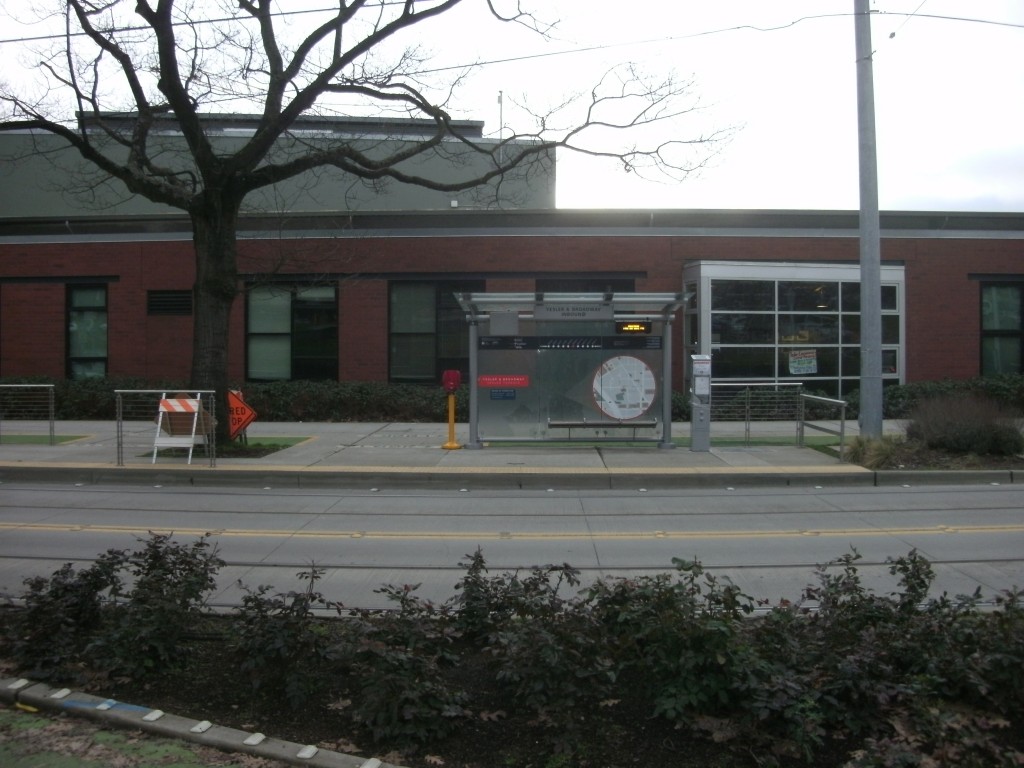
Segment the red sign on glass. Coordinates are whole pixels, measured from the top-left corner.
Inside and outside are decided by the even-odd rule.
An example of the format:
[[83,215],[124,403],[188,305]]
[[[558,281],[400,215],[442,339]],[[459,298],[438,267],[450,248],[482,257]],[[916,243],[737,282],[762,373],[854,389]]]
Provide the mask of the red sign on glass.
[[479,387],[484,388],[506,388],[529,387],[529,375],[518,375],[496,374],[494,375],[479,375],[477,382]]

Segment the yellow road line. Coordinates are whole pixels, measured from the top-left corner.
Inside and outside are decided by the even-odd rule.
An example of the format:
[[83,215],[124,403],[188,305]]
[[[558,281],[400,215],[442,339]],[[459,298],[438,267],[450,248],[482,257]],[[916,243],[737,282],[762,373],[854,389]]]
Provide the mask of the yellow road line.
[[658,530],[591,532],[499,531],[386,531],[354,530],[328,531],[324,530],[214,529],[183,527],[158,527],[117,525],[17,523],[0,523],[0,531],[19,531],[49,533],[127,534],[171,533],[183,536],[245,537],[256,538],[433,540],[629,540],[670,539],[674,540],[715,539],[880,536],[1018,533],[1024,532],[1023,524],[987,525],[887,527],[756,530],[714,531],[668,531]]

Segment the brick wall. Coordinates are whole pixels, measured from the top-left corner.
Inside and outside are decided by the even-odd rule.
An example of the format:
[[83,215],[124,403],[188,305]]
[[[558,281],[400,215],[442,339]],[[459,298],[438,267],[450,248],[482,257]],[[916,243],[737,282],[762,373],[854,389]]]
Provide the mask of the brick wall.
[[65,288],[63,284],[27,284],[10,283],[0,286],[0,376],[43,376],[63,378],[65,374],[66,342]]
[[[857,264],[859,252],[856,236],[790,237],[565,236],[533,234],[518,236],[308,238],[300,240],[243,241],[240,245],[240,272],[335,276],[339,287],[339,378],[350,380],[387,380],[388,371],[388,277],[393,276],[439,279],[450,276],[486,278],[488,292],[532,291],[537,277],[598,274],[634,277],[638,292],[679,292],[684,264],[696,260],[838,261]],[[188,379],[191,362],[192,317],[150,317],[145,310],[148,290],[191,290],[194,271],[191,242],[181,241],[0,245],[0,281],[12,278],[37,282],[0,282],[0,376],[64,376],[65,281],[94,277],[108,279],[109,373],[156,379]],[[906,265],[906,380],[973,377],[979,373],[980,295],[979,274],[1024,275],[1024,240],[964,238],[884,239],[882,261]],[[232,381],[245,381],[245,302],[239,297],[231,317],[229,364]],[[674,326],[676,349],[681,349],[681,323]]]

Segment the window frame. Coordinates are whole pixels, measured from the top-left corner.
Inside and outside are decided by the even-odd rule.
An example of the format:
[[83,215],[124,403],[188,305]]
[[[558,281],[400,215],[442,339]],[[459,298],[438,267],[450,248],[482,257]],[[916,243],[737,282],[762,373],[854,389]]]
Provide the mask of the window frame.
[[[486,289],[486,280],[477,278],[452,278],[448,279],[404,279],[390,280],[388,284],[388,381],[392,383],[435,384],[439,382],[443,371],[450,369],[459,370],[464,380],[468,380],[469,358],[469,330],[455,297],[455,293],[482,292]],[[430,328],[409,326],[410,330],[396,330],[395,289],[416,286],[433,291],[433,311]],[[411,345],[421,349],[420,359],[423,369],[418,373],[395,372],[412,369],[396,369],[397,358]],[[454,335],[449,330],[458,328],[458,340],[455,346],[460,354],[451,354]],[[427,360],[433,360],[432,366],[428,366]]]
[[[109,292],[107,283],[76,282],[67,284],[65,295],[65,368],[68,379],[104,378],[109,372]],[[76,329],[72,327],[76,314],[89,314],[103,317],[100,321],[103,338],[103,355],[76,354]],[[75,298],[87,291],[99,291],[102,295],[102,305],[79,303]],[[76,373],[76,366],[100,364],[102,370],[98,372]]]
[[[340,314],[338,304],[339,291],[336,283],[271,282],[250,284],[245,293],[245,369],[246,381],[258,382],[308,380],[315,381],[338,381],[340,355],[339,348]],[[324,327],[333,327],[330,337],[331,342],[322,355],[301,354],[308,348],[302,341],[310,334],[303,334],[303,338],[297,339],[298,326],[297,317],[299,313],[309,313],[315,310],[318,303],[329,309],[329,314],[333,316],[333,322]],[[278,323],[263,324],[269,318],[254,318],[254,301],[263,290],[287,297],[287,307],[279,311]],[[263,345],[267,351],[273,346],[277,347],[278,367],[288,366],[284,375],[254,375],[254,348]],[[301,295],[315,290],[330,290],[331,296],[320,302],[311,301]],[[321,373],[311,375],[310,361],[320,361]],[[274,370],[272,359],[259,370],[269,372]]]
[[[685,312],[685,371],[689,377],[692,354],[709,354],[713,357],[712,371],[715,381],[773,383],[802,382],[808,391],[822,391],[835,398],[860,387],[860,340],[859,265],[812,263],[696,261],[684,266],[683,283],[693,295]],[[905,272],[902,265],[882,265],[883,385],[902,382],[905,360]],[[741,338],[740,333],[746,325],[758,331],[753,341]],[[822,306],[809,304],[818,286],[822,287]],[[795,300],[784,306],[783,285],[791,290],[786,295]],[[774,338],[769,342],[763,336],[774,325]],[[741,374],[745,358],[751,365],[749,374]],[[775,362],[772,371],[767,370],[768,353]],[[728,338],[713,336],[714,331],[732,333]],[[725,299],[729,308],[722,309],[715,299]],[[715,357],[722,359],[723,368],[715,367]],[[765,303],[768,295],[774,296],[771,308]],[[747,305],[756,298],[758,305],[754,310]],[[806,333],[798,333],[804,320]]]
[[[979,292],[979,372],[981,376],[992,376],[1004,374],[1024,373],[1024,279],[1017,280],[989,280],[981,282]],[[1017,296],[1017,328],[986,328],[985,291],[999,288],[1016,290]],[[987,370],[986,341],[992,339],[1016,339],[1017,371]]]

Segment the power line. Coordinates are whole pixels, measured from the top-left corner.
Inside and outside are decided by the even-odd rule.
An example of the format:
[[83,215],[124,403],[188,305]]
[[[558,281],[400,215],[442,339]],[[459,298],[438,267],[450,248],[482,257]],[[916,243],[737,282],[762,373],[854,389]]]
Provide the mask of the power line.
[[[475,67],[503,64],[628,47],[662,44],[748,30],[758,32],[776,32],[791,28],[808,21],[851,16],[848,12],[805,16],[776,26],[737,25],[681,35],[618,43],[608,43],[491,60],[473,63],[447,66],[424,70],[419,74],[426,74]],[[890,16],[905,16],[906,18],[897,30],[901,29],[912,18],[928,18],[938,20],[990,25],[1011,28],[1024,29],[1024,24],[986,19],[917,13],[927,0],[923,0],[913,13],[878,11],[874,14]],[[86,36],[85,31],[16,38],[0,39],[0,45],[61,39],[68,36],[75,37]],[[336,12],[334,8],[322,8],[293,11],[283,11],[271,14],[275,19],[303,15]],[[198,21],[175,22],[174,26],[190,26],[238,21],[251,21],[251,18],[223,17]],[[147,26],[116,28],[109,32],[122,32],[145,31]],[[398,0],[384,4],[402,4]]]
[[[78,37],[89,36],[84,30],[78,32],[62,33],[7,39],[0,39],[0,44],[35,42],[60,39],[67,37]],[[252,17],[241,16],[243,17],[226,17],[189,21],[173,22],[172,26],[192,26],[239,21],[255,21]],[[277,18],[330,12],[335,14],[337,9],[327,8],[292,11],[283,11],[271,13],[271,17]],[[118,33],[144,31],[149,30],[150,26],[129,26],[104,31],[111,33]],[[384,4],[397,4],[397,0]]]
[[914,11],[914,12],[907,16],[897,28],[889,34],[889,39],[894,38],[897,33],[916,15],[927,1],[928,0],[921,0],[921,2]]

